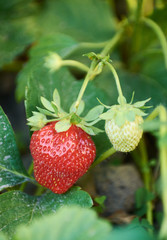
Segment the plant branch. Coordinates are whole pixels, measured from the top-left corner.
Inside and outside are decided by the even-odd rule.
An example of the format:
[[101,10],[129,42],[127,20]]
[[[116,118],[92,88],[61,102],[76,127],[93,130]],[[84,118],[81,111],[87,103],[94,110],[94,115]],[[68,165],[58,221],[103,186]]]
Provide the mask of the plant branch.
[[[92,80],[96,75],[95,71],[94,71],[98,63],[98,60],[93,60],[85,78],[85,79],[81,88],[75,105],[76,109],[78,108],[81,100],[84,94],[86,88],[90,79]],[[124,28],[127,24],[128,23],[126,19],[125,21],[122,22],[121,27],[120,29],[112,39],[106,42],[105,42],[104,46],[105,46],[103,50],[102,50],[100,54],[103,56],[106,56],[113,47],[117,44],[121,37],[123,32]]]
[[[167,145],[165,141],[163,141],[163,139],[166,135],[167,137],[167,128],[165,125],[161,125],[160,128],[160,143],[159,141],[160,154],[159,159],[160,157],[160,167],[161,175],[162,193],[162,197],[163,209],[164,215],[163,220],[160,231],[160,238],[163,239],[167,239],[167,227],[166,229],[167,223]],[[167,112],[165,108],[166,107],[160,106],[159,109],[159,113],[160,121],[167,121]]]
[[78,108],[84,93],[89,81],[92,77],[93,70],[95,69],[97,62],[97,60],[93,60],[91,64],[90,68],[86,76],[82,86],[79,93],[75,106],[77,111]]
[[[151,193],[151,173],[149,165],[148,156],[145,141],[143,137],[142,140],[140,142],[139,147],[141,155],[141,169],[143,176],[144,183],[145,187],[149,193],[150,191]],[[147,204],[147,211],[146,216],[148,221],[152,226],[153,222],[153,214],[152,209],[153,211],[153,206],[151,201],[148,201]]]
[[102,154],[101,154],[99,158],[97,158],[97,160],[91,165],[90,169],[94,168],[94,167],[103,161],[107,158],[114,154],[116,151],[113,147],[111,148]]
[[149,121],[154,119],[159,116],[159,113],[161,106],[157,106],[152,112],[145,120],[145,121]]
[[70,66],[75,67],[83,71],[88,72],[89,71],[89,67],[88,67],[84,64],[80,62],[73,60],[63,60],[61,64],[61,66]]
[[[165,141],[163,141],[163,137],[164,139],[167,135],[167,126],[165,125],[160,125],[159,138],[159,154],[160,164],[161,180],[162,192],[161,196],[162,200],[163,208],[164,215],[163,220],[160,231],[159,236],[160,239],[167,239],[167,227],[166,229],[167,223],[167,145]],[[161,106],[156,107],[152,113],[147,117],[146,121],[148,120],[152,120],[158,116],[159,116],[161,122],[167,122],[167,111],[164,106],[160,105]]]
[[[33,162],[32,162],[29,167],[28,171],[28,175],[31,176],[33,171]],[[19,189],[20,191],[24,191],[25,188],[27,184],[27,182],[23,182],[25,183],[22,183]]]
[[108,40],[108,42],[104,48],[101,52],[102,57],[103,56],[106,56],[115,46],[119,41],[120,40],[124,29],[123,30],[123,26],[115,35],[109,42]]
[[124,98],[120,83],[119,78],[116,71],[112,65],[113,64],[111,64],[107,62],[106,64],[109,68],[113,74],[116,84],[117,88],[121,103],[121,105],[125,105],[124,104],[123,98]]
[[164,57],[165,65],[166,69],[167,67],[167,41],[165,36],[163,32],[157,23],[156,23],[152,20],[148,18],[143,18],[141,19],[142,21],[143,22],[154,31],[158,38],[160,42],[162,49]]
[[89,49],[96,48],[101,48],[105,47],[108,42],[109,41],[106,41],[102,42],[96,42],[98,43],[90,42],[82,42],[79,44],[79,48],[91,48]]

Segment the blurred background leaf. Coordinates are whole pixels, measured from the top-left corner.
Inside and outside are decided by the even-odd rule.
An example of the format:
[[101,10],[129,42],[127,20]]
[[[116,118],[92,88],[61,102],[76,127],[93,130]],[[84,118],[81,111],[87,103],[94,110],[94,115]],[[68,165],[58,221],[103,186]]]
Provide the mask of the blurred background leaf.
[[[31,196],[19,191],[13,191],[5,193],[0,196],[0,203],[1,201],[0,210],[0,229],[8,235],[11,240],[18,225],[22,224],[31,224],[34,219],[38,218],[51,213],[55,213],[60,207],[64,206],[68,206],[77,205],[84,208],[90,208],[92,205],[92,200],[90,196],[85,192],[80,190],[76,187],[71,189],[71,190],[64,194],[56,194],[50,191],[47,193],[39,197],[35,196]],[[48,224],[45,225],[45,230],[48,229]],[[39,233],[37,230],[36,232],[38,235]],[[54,227],[54,229],[58,229],[56,228]]]
[[[55,215],[51,215],[39,220],[34,222],[31,226],[27,227],[20,227],[16,234],[15,239],[20,240],[24,238],[26,240],[45,240],[46,238],[49,240],[57,239],[66,240],[85,240],[83,239],[92,240],[102,240],[100,239],[107,240],[109,233],[111,230],[111,226],[105,221],[101,219],[98,219],[96,214],[93,210],[78,208],[80,207],[63,207]],[[46,227],[47,224],[47,229]]]

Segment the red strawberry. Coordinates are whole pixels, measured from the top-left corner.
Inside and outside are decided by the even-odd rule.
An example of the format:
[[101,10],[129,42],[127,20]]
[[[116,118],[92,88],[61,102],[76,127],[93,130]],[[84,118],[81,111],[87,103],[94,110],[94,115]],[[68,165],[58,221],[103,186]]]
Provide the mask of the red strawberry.
[[65,192],[84,174],[85,174],[89,167],[95,159],[96,151],[95,145],[90,136],[79,127],[72,125],[67,131],[58,133],[55,129],[56,122],[52,122],[45,126],[41,129],[34,132],[31,138],[30,146],[30,150],[32,155],[34,159],[34,174],[37,181],[42,185],[50,189],[54,192],[60,194]]

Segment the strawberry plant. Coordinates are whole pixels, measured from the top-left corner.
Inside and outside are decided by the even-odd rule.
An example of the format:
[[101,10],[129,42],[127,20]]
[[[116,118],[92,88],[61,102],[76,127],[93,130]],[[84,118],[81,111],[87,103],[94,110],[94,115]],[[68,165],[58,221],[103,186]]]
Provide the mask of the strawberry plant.
[[[118,1],[88,0],[83,1],[75,0],[43,0],[39,1],[17,0],[4,1],[0,0],[0,52],[1,82],[0,97],[1,101],[0,114],[0,239],[28,240],[57,239],[106,239],[116,240],[120,239],[139,240],[167,239],[167,194],[167,111],[166,107],[167,91],[166,75],[167,71],[167,47],[165,18],[167,9],[167,4],[164,0],[154,1],[144,1],[122,0]],[[126,197],[124,183],[127,177],[120,176],[121,186],[112,176],[114,171],[120,167],[126,171],[128,164],[138,177],[137,188]],[[127,172],[124,176],[128,176],[128,190],[134,184],[133,176]]]

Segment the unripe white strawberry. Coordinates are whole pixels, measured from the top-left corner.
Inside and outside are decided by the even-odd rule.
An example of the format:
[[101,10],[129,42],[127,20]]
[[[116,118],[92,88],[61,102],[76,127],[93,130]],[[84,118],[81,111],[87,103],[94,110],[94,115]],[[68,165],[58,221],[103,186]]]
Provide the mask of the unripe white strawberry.
[[128,121],[126,120],[124,124],[121,126],[120,127],[116,124],[114,119],[110,120],[106,120],[105,126],[105,130],[115,150],[123,152],[129,152],[134,150],[137,146],[142,136],[143,132],[143,131],[140,125],[141,124],[143,123],[143,118],[140,116],[136,116],[134,121]]
[[132,105],[132,101],[129,103],[127,103],[125,98],[123,96],[121,104],[118,97],[118,105],[108,106],[104,106],[109,109],[108,111],[100,115],[100,118],[105,120],[105,130],[115,150],[123,152],[129,152],[134,150],[137,146],[138,145],[143,133],[142,126],[141,126],[144,120],[143,121],[143,116],[148,115],[141,110],[144,108],[145,103],[149,101],[151,99],[145,99],[147,100],[137,102],[133,104]]

